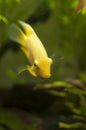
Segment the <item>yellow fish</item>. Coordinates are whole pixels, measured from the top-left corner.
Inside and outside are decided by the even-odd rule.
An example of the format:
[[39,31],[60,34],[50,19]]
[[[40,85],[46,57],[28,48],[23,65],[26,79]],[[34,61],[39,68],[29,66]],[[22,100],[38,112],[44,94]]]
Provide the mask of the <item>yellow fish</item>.
[[77,0],[79,1],[75,12],[78,13],[84,8],[86,8],[86,0]]
[[19,73],[25,70],[28,70],[30,73],[31,74],[34,76],[44,78],[49,78],[51,75],[51,71],[50,73],[51,69],[52,59],[48,57],[47,53],[42,43],[31,26],[30,25],[25,23],[21,21],[19,21],[19,25],[21,26],[15,25],[17,24],[13,24],[10,26],[9,33],[9,38],[14,41],[20,44],[21,46],[22,51],[23,51],[27,58],[28,58],[30,65],[27,65],[22,68],[19,72]]

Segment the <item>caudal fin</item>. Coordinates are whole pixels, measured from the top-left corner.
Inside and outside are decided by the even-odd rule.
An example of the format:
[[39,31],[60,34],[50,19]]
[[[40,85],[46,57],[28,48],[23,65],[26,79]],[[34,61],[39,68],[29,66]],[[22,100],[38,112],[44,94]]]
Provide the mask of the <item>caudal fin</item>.
[[24,46],[26,37],[22,30],[15,24],[12,24],[9,28],[9,30],[8,35],[11,40],[20,44]]

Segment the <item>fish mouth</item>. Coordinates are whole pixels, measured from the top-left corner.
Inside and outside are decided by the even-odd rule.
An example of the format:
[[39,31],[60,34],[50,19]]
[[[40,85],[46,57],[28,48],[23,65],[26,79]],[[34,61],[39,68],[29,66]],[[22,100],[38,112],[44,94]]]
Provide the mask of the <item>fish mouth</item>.
[[47,79],[51,77],[51,74],[48,75],[40,76],[40,78],[45,79]]

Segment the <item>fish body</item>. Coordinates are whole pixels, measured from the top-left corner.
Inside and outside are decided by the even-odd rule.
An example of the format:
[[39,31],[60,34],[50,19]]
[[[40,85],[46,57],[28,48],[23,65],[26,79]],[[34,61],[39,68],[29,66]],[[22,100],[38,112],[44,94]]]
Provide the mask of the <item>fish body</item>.
[[19,72],[19,73],[25,70],[27,70],[34,76],[44,78],[49,78],[51,75],[51,71],[50,73],[51,69],[52,59],[48,57],[48,55],[42,43],[31,26],[30,25],[25,23],[21,21],[19,21],[19,23],[24,30],[24,33],[21,28],[15,24],[13,24],[10,26],[9,33],[9,38],[14,41],[20,44],[21,46],[21,48],[24,53],[29,61],[30,65],[27,65],[22,68]]

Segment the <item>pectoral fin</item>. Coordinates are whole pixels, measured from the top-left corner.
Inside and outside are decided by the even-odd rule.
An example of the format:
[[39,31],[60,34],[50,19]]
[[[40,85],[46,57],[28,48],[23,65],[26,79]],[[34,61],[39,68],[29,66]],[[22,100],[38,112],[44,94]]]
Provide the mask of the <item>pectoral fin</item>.
[[29,69],[27,68],[31,66],[25,65],[20,67],[19,67],[18,71],[18,75],[24,71],[28,70]]
[[28,70],[30,73],[32,75],[36,77],[37,77],[37,76],[34,66],[28,66]]
[[37,74],[36,74],[34,66],[25,65],[21,67],[20,67],[18,71],[18,75],[24,71],[27,71],[25,70],[29,71],[30,74],[36,77],[37,77]]

